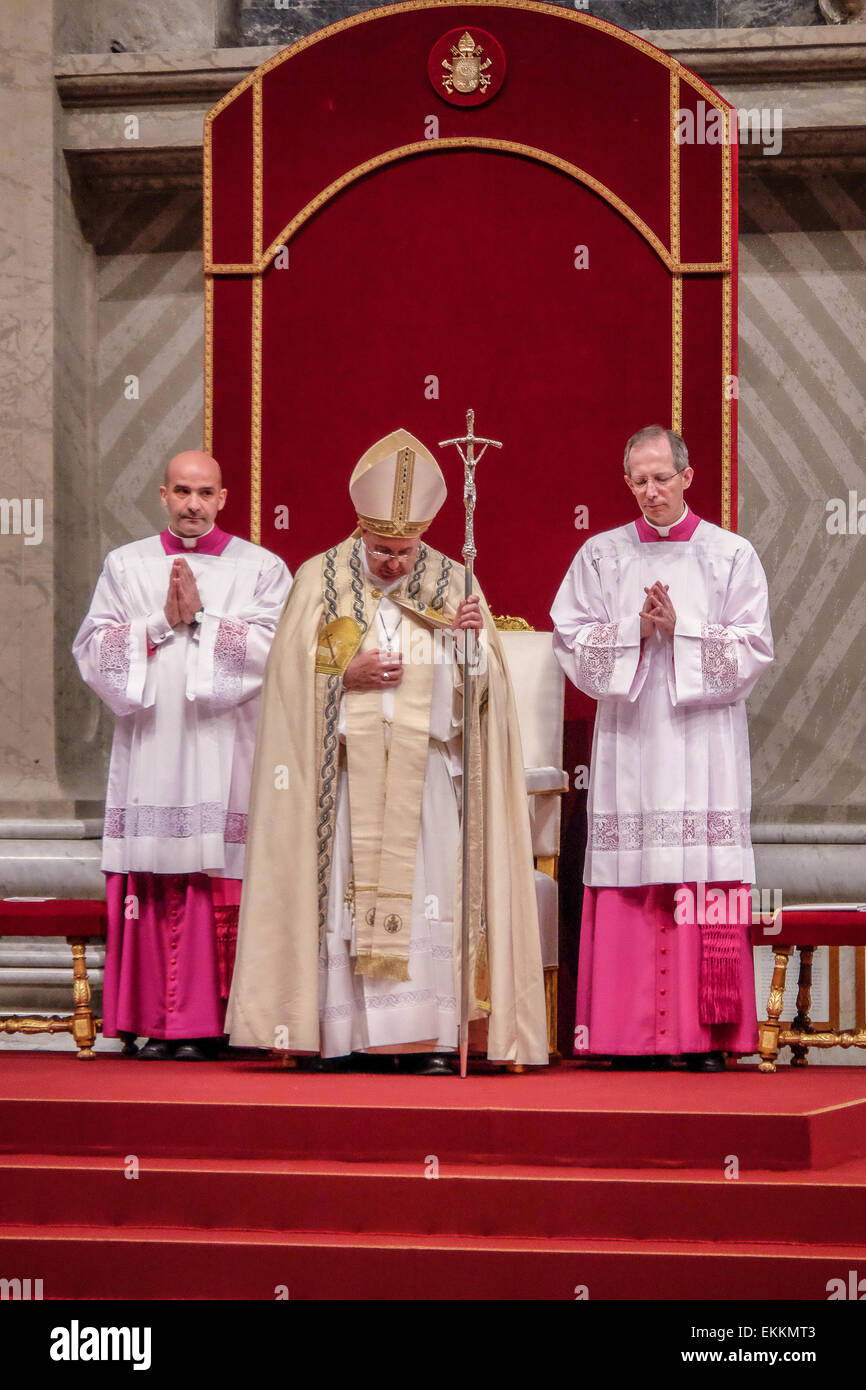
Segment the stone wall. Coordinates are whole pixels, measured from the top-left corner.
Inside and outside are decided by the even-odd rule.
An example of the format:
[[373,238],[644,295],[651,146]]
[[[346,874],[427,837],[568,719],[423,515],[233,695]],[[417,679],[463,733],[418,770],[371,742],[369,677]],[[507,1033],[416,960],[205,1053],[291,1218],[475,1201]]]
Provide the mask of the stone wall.
[[[145,5],[138,0],[56,0],[56,48],[58,52],[139,52],[172,49],[178,51],[238,45],[284,45],[337,20],[377,7],[374,3],[354,3],[350,0],[149,0]],[[668,30],[820,25],[830,22],[829,16],[858,4],[861,0],[824,0],[823,10],[819,0],[551,0],[556,3],[634,30]]]

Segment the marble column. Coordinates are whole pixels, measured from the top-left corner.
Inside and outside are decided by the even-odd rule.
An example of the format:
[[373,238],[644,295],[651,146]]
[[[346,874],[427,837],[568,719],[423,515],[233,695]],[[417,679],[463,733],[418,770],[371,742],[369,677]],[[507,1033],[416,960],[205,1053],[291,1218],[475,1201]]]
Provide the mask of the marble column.
[[0,296],[6,328],[0,340],[0,449],[4,506],[0,512],[0,609],[4,616],[4,650],[0,674],[0,816],[37,814],[52,804],[66,801],[57,783],[54,754],[54,486],[53,371],[55,271],[53,253],[54,109],[52,0],[31,0],[30,4],[7,7],[4,16],[4,80],[0,87],[0,123],[5,135],[0,150],[0,200],[3,252],[0,264]]

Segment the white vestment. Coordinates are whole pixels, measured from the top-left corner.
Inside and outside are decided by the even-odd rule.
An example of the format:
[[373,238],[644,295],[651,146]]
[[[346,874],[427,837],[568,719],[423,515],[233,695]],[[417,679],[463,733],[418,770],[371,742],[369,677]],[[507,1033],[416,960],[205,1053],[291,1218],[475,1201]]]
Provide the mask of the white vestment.
[[[354,973],[354,920],[346,892],[352,872],[348,769],[342,758],[338,784],[334,852],[326,934],[319,960],[322,1055],[328,1058],[372,1048],[428,1043],[431,1051],[457,1047],[457,1003],[454,979],[454,917],[455,875],[460,843],[459,799],[461,771],[462,703],[454,688],[459,677],[458,662],[446,659],[435,664],[430,720],[430,741],[423,793],[412,905],[409,980],[379,979]],[[379,649],[411,659],[409,651],[402,651],[402,611],[386,594],[402,582],[402,576],[389,585],[377,580],[383,593],[376,615]],[[395,691],[382,688],[382,714],[385,721],[394,717]],[[437,653],[449,657],[453,646],[450,634],[444,634]],[[342,745],[346,738],[345,710],[341,707],[339,733]]]
[[195,579],[205,615],[199,625],[171,628],[163,614],[175,553],[167,553],[159,535],[123,546],[109,554],[72,650],[83,678],[117,716],[106,798],[102,868],[107,872],[144,871],[159,874],[184,874],[205,871],[219,877],[242,878],[249,792],[260,688],[267,654],[292,581],[284,561],[261,547],[232,536],[219,554],[183,549]]
[[[641,541],[635,522],[589,539],[572,563],[553,605],[554,651],[567,676],[584,692],[597,700],[588,807],[588,838],[584,883],[596,887],[755,880],[750,833],[751,784],[745,699],[773,655],[766,578],[756,553],[746,539],[701,520],[688,540]],[[656,632],[641,645],[639,616],[649,588],[657,580],[668,586],[677,621],[672,642]]]

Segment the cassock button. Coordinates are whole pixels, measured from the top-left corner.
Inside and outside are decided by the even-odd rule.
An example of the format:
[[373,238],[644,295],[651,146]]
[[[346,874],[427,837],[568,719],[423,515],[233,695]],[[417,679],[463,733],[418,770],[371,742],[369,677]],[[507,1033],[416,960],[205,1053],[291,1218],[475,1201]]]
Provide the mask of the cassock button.
[[373,598],[378,599],[382,597],[382,591],[374,587],[371,592]]

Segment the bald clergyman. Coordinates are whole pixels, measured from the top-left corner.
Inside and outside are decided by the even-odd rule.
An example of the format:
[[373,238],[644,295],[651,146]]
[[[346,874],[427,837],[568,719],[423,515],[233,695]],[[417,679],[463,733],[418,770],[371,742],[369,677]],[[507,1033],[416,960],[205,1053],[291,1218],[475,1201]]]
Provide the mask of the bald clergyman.
[[82,676],[116,716],[106,799],[102,866],[105,873],[109,922],[104,983],[104,1035],[145,1035],[141,1059],[203,1060],[214,1054],[221,1038],[233,960],[245,849],[248,799],[260,689],[266,658],[292,579],[283,561],[264,549],[220,530],[215,521],[227,498],[218,464],[206,454],[189,450],[172,459],[159,492],[169,520],[164,532],[110,552],[73,649]]
[[446,485],[435,459],[414,436],[400,429],[370,448],[355,468],[349,488],[359,525],[352,536],[301,566],[275,640],[265,677],[250,808],[250,842],[228,1023],[233,1043],[322,1055],[320,1065],[339,1067],[354,1053],[407,1053],[400,1064],[430,1074],[447,1074],[458,1039],[460,938],[460,793],[463,706],[461,668],[453,659],[463,628],[481,629],[483,663],[473,684],[476,757],[472,764],[470,959],[472,1044],[493,1060],[545,1065],[547,1058],[545,1006],[523,762],[512,695],[496,631],[483,597],[464,598],[464,569],[427,544],[423,536],[446,498]]

